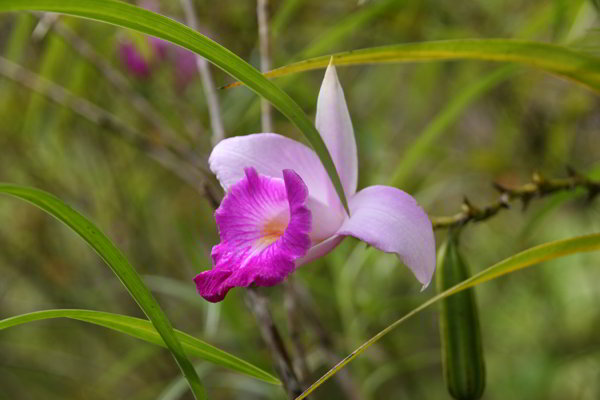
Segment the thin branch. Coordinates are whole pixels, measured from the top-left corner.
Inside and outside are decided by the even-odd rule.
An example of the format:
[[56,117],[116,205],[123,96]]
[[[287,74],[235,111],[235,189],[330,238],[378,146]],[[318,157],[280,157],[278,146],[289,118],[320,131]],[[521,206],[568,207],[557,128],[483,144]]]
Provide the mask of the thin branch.
[[42,17],[40,18],[38,23],[34,29],[31,35],[32,39],[36,41],[41,41],[46,35],[52,26],[58,19],[60,14],[52,13],[44,13]]
[[[329,333],[320,320],[316,311],[317,308],[307,289],[296,281],[290,280],[287,289],[289,295],[293,297],[296,305],[305,317],[304,321],[311,326],[317,337],[319,350],[324,354],[328,362],[335,365],[341,357],[332,350],[334,346],[334,342]],[[360,391],[349,371],[346,369],[342,369],[333,377],[337,382],[344,393],[346,398],[350,400],[362,400],[363,398]]]
[[294,293],[293,281],[293,277],[289,276],[287,280],[284,284],[284,307],[286,311],[289,335],[295,357],[293,361],[295,369],[298,373],[298,378],[301,383],[304,384],[310,375],[308,366],[306,360],[306,353],[304,345],[302,341],[302,334],[305,327],[302,322],[297,299]]
[[280,334],[273,320],[270,312],[268,308],[268,300],[257,291],[257,289],[250,287],[246,292],[246,301],[257,321],[263,338],[275,362],[277,372],[283,383],[285,389],[290,399],[294,399],[302,393],[303,389],[293,368],[291,359]]
[[573,190],[579,188],[585,189],[590,200],[600,193],[600,182],[593,181],[569,168],[569,177],[560,179],[547,179],[543,177],[538,173],[533,174],[532,181],[521,186],[513,188],[509,188],[496,183],[493,187],[500,192],[499,198],[495,201],[481,208],[475,206],[465,197],[462,206],[462,210],[454,215],[446,216],[431,217],[432,224],[434,229],[442,229],[461,226],[466,224],[472,221],[477,222],[486,220],[498,214],[501,210],[510,208],[510,203],[518,200],[522,202],[524,208],[526,208],[530,201],[535,198],[541,198],[560,191]]
[[205,190],[205,179],[201,172],[181,161],[185,159],[176,150],[163,147],[149,140],[143,135],[123,122],[118,117],[83,98],[77,96],[63,87],[36,74],[0,56],[0,74],[43,96],[56,103],[70,109],[75,113],[122,139],[148,155],[194,188],[202,195],[207,194]]
[[[268,0],[257,0],[257,15],[259,35],[260,67],[261,71],[264,72],[269,71],[271,66],[270,48],[269,41],[269,29]],[[273,132],[272,113],[271,103],[261,97],[261,122],[262,132]]]
[[[201,77],[205,96],[207,101],[208,109],[211,122],[212,134],[212,145],[214,146],[223,139],[225,138],[225,132],[221,115],[220,106],[210,68],[209,64],[206,59],[196,54],[196,62],[199,73]],[[187,25],[194,30],[198,31],[198,24],[195,11],[192,0],[180,0],[186,17]]]

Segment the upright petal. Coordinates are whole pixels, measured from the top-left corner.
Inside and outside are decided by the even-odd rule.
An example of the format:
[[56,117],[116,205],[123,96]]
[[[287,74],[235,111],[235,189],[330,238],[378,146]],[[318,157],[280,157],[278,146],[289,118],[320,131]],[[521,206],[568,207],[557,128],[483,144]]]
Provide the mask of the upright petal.
[[329,237],[338,230],[344,219],[344,212],[326,172],[314,151],[306,146],[289,138],[273,133],[263,133],[250,135],[234,137],[223,140],[216,145],[209,158],[209,165],[226,191],[233,185],[244,177],[244,168],[249,167],[255,168],[260,174],[271,177],[280,177],[283,169],[292,169],[300,176],[308,188],[309,194],[308,206],[314,215],[313,228],[311,235],[313,242],[317,243]]
[[283,180],[259,175],[254,168],[246,168],[244,179],[232,186],[215,214],[221,240],[212,250],[213,266],[211,270],[202,272],[195,277],[198,293],[208,300],[214,302],[222,300],[232,287],[247,287],[253,284],[260,286],[271,286],[281,282],[285,277],[295,269],[295,260],[304,256],[311,245],[309,234],[311,230],[311,213],[305,205],[308,194],[307,187],[293,170],[283,170]]
[[320,133],[332,157],[341,180],[346,196],[350,197],[356,192],[358,173],[358,163],[356,143],[352,124],[342,88],[338,79],[335,67],[331,63],[326,71],[319,94],[317,102],[316,127]]
[[351,215],[340,228],[338,234],[352,236],[364,241],[382,251],[397,254],[406,266],[412,270],[418,280],[426,287],[430,282],[435,269],[435,241],[431,222],[426,214],[413,197],[398,189],[387,186],[371,186],[360,191],[351,199],[349,204]]

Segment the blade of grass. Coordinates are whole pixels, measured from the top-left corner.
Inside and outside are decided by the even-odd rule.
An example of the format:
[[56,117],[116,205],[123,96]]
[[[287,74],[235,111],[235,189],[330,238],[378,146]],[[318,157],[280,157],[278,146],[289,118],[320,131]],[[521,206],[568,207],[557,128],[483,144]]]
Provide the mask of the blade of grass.
[[370,347],[405,321],[437,302],[454,294],[497,278],[540,263],[557,258],[578,253],[600,250],[600,233],[597,233],[568,239],[550,242],[525,250],[497,263],[462,282],[433,297],[391,324],[364,343],[336,365],[307,389],[302,395],[298,396],[295,400],[301,400],[305,398],[321,385]]
[[[331,58],[336,66],[389,63],[420,62],[442,60],[473,60],[503,62],[513,62],[536,68],[557,76],[571,80],[597,92],[600,91],[600,58],[562,46],[538,42],[513,39],[465,39],[401,44],[347,51],[308,59],[284,66],[265,73],[265,77],[272,78],[300,72],[326,68]],[[234,83],[226,87],[234,87],[240,83]]]
[[298,104],[284,91],[264,77],[258,70],[224,47],[184,25],[166,17],[138,7],[117,0],[0,0],[0,11],[15,11],[32,10],[61,13],[95,20],[127,28],[163,39],[188,49],[202,56],[243,83],[252,90],[269,101],[291,121],[306,137],[321,160],[347,212],[348,210],[347,201],[337,172],[330,154],[314,125]]
[[[36,321],[58,318],[66,318],[86,322],[114,330],[162,347],[167,347],[160,335],[150,322],[146,320],[128,316],[98,311],[77,309],[59,309],[55,310],[44,310],[11,317],[0,321],[0,330]],[[275,385],[281,385],[280,381],[275,377],[250,363],[230,354],[179,330],[174,330],[176,336],[180,342],[186,354],[191,357],[196,357],[212,363]]]
[[133,267],[119,249],[93,224],[89,220],[56,197],[46,192],[37,189],[8,184],[0,184],[0,193],[7,194],[28,202],[43,210],[68,226],[90,245],[102,258],[120,280],[150,320],[172,354],[187,380],[194,395],[198,399],[206,399],[203,386],[173,330],[171,323],[158,303]]

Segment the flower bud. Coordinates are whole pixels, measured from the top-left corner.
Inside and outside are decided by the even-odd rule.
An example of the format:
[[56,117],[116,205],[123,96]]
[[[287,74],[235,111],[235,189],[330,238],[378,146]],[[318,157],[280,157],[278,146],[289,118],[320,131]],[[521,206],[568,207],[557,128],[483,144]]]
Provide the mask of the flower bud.
[[[485,367],[480,327],[473,287],[450,296],[441,301],[440,312],[440,328],[442,355],[442,362],[446,386],[451,396],[458,400],[476,400],[482,396],[485,386]],[[470,275],[468,267],[459,253],[458,244],[458,232],[451,231],[446,242],[441,247],[438,254],[436,278],[438,292],[440,293],[467,279]]]

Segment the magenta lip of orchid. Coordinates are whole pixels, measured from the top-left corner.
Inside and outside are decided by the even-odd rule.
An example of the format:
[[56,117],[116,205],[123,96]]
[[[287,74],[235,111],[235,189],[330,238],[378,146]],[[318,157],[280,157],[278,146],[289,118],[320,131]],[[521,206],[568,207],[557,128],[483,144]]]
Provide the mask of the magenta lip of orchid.
[[222,141],[213,149],[208,163],[227,193],[215,215],[221,242],[212,249],[213,268],[194,277],[198,293],[210,302],[221,301],[233,287],[270,286],[280,283],[299,266],[329,253],[347,236],[353,236],[384,252],[396,254],[425,287],[430,283],[435,269],[435,241],[431,223],[427,215],[414,198],[397,188],[386,186],[371,186],[357,192],[358,163],[357,150],[352,124],[342,88],[334,66],[330,65],[326,71],[317,102],[316,125],[333,159],[349,202],[350,216],[346,214],[329,178],[316,153],[305,145],[275,133],[263,133],[234,137]]

